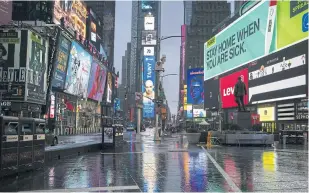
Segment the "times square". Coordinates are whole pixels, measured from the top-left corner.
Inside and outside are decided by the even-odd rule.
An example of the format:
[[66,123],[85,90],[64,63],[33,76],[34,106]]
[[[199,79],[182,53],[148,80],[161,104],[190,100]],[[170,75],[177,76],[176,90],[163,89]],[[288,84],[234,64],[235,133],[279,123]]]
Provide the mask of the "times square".
[[259,0],[255,1],[147,1],[111,1],[56,0],[52,1],[0,1],[0,178],[0,192],[308,192],[308,1]]

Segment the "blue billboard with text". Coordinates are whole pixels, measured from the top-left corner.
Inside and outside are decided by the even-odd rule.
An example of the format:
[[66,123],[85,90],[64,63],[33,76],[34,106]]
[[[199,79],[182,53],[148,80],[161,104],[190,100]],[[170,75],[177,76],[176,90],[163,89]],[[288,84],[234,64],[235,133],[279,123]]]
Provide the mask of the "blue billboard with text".
[[144,56],[143,69],[142,68],[143,76],[142,78],[143,82],[142,88],[143,96],[143,117],[146,118],[153,118],[155,113],[154,112],[155,106],[153,101],[155,98],[155,57],[153,56]]

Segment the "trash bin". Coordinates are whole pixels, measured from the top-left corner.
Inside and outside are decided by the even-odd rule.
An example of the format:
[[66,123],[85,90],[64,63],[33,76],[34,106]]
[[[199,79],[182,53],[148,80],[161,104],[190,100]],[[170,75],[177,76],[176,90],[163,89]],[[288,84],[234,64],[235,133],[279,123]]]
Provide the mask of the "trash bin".
[[1,139],[0,146],[1,150],[0,151],[0,177],[16,174],[18,173],[18,145],[19,141],[18,130],[19,124],[18,119],[17,117],[1,116],[0,117],[0,129],[1,127],[0,135]]
[[33,165],[34,169],[39,169],[44,167],[45,161],[45,120],[43,119],[35,119],[34,122],[34,131],[33,150]]
[[19,137],[18,156],[18,168],[19,172],[21,172],[28,171],[33,169],[33,145],[34,125],[34,118],[25,118],[21,117],[23,118],[19,118]]

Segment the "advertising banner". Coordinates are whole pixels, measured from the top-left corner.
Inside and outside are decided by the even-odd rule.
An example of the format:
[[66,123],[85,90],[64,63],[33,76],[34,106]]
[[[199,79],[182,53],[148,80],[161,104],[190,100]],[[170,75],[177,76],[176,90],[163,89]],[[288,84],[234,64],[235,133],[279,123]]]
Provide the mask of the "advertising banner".
[[2,0],[1,2],[0,0],[0,25],[5,25],[9,24],[12,20],[12,7],[13,1]]
[[258,108],[258,113],[260,116],[260,121],[263,122],[271,121],[275,121],[275,108],[273,107],[265,107],[261,108]]
[[195,105],[204,104],[204,95],[203,80],[204,72],[203,68],[197,68],[193,69],[188,69],[187,72],[187,86],[188,84],[187,91],[187,103],[190,104]]
[[181,55],[182,75],[181,73],[182,80],[185,80],[185,65],[186,59],[185,61],[186,57],[185,59],[186,47],[186,25],[182,25],[181,28]]
[[114,101],[114,111],[116,112],[120,110],[120,99],[119,98],[115,98]]
[[91,53],[95,54],[96,56],[99,52],[101,55],[100,50],[100,44],[102,44],[102,36],[101,38],[102,32],[102,27],[100,21],[93,10],[89,8],[89,12],[87,20],[87,27],[88,25],[87,32],[87,38],[89,42],[88,47]]
[[269,53],[271,50],[265,50],[265,42],[266,40],[265,36],[267,28],[269,2],[265,1],[246,13],[245,15],[215,36],[206,42],[204,46],[204,65],[205,73],[204,80],[207,80],[213,77],[221,74],[227,71],[237,67],[251,60]]
[[141,6],[142,10],[149,11],[147,10],[152,10],[153,9],[155,5],[155,1],[143,0],[141,0]]
[[154,56],[154,47],[144,47],[144,56]]
[[147,16],[145,17],[144,18],[144,30],[153,30],[155,29],[154,25],[155,27],[155,17],[151,16]]
[[107,86],[106,101],[107,103],[111,103],[112,101],[112,87],[113,89],[112,84],[112,75],[109,71],[108,73],[107,78]]
[[[205,43],[204,46],[204,65],[205,73],[204,80],[207,80],[230,70],[234,69],[251,61],[272,53],[277,50],[296,43],[308,38],[308,1],[263,1],[254,7],[234,22]],[[291,29],[293,29],[293,33],[291,33]]]
[[88,84],[91,66],[92,60],[92,56],[80,46],[77,42],[73,41],[71,47],[71,48],[67,70],[65,86],[65,92],[66,92],[73,95],[81,96],[84,98],[88,97],[87,96]]
[[143,75],[143,83],[142,87],[143,97],[143,107],[144,105],[143,112],[143,117],[146,118],[153,118],[154,116],[154,107],[155,109],[154,102],[151,100],[155,99],[155,87],[154,89],[155,81],[155,71],[154,73],[155,65],[155,57],[153,56],[144,56]]
[[[234,88],[238,80],[238,77],[241,77],[242,81],[245,83],[247,91],[248,91],[248,70],[247,68],[231,74],[230,74],[221,78],[220,79],[220,93],[222,104],[222,108],[225,108],[236,107],[237,105],[236,101],[235,103]],[[248,103],[248,95],[245,95],[244,98],[244,104],[247,105]]]
[[151,31],[142,31],[142,45],[156,45],[157,43],[157,32],[153,30]]
[[269,55],[258,60],[250,64],[248,69],[249,71],[249,101],[251,104],[255,104],[275,101],[282,100],[306,97],[308,88],[307,87],[308,58],[308,40],[305,40],[302,42],[294,45]]
[[55,70],[53,79],[52,84],[52,86],[57,88],[62,89],[64,88],[65,80],[66,73],[68,60],[70,51],[71,43],[69,40],[62,35],[60,37],[59,45],[58,43],[57,56],[55,62],[55,66],[56,70]]
[[78,34],[76,35],[81,35],[84,41],[86,37],[86,20],[88,13],[85,3],[79,0],[69,1],[56,0],[54,1],[53,14],[53,22],[56,24],[61,24],[61,18],[64,18],[65,26],[73,35],[75,30]]
[[99,63],[98,61],[94,60],[92,62],[90,76],[88,86],[88,98],[101,102],[104,92],[106,82],[107,72],[106,68]]
[[184,85],[184,89],[183,98],[183,104],[186,105],[188,101],[187,98],[187,85]]
[[26,98],[28,102],[30,102],[40,104],[45,104],[46,102],[46,72],[48,60],[48,41],[44,39],[39,35],[31,31],[28,31],[28,55],[29,57],[27,62],[28,62],[27,85],[27,93]]
[[308,1],[296,1],[290,0],[292,1],[277,1],[277,48],[279,49],[283,47],[287,46],[293,43],[308,37]]
[[197,109],[193,108],[193,117],[195,118],[199,118],[206,117],[206,111],[202,109]]
[[[2,98],[3,100],[16,101],[24,101],[25,94],[26,72],[27,47],[28,37],[28,30],[0,30],[0,82],[2,90],[9,90],[9,85],[11,90],[18,89],[18,95],[3,95]],[[21,42],[25,42],[26,44],[22,46]]]

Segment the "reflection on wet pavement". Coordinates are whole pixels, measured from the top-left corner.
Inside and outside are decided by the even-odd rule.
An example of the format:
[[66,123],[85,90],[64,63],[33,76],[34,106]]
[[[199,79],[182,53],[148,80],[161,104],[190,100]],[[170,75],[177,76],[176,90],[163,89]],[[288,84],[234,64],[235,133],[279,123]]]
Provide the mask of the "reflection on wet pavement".
[[[140,192],[226,192],[235,190],[230,186],[233,182],[242,191],[246,192],[259,191],[267,191],[276,192],[287,191],[308,192],[308,154],[304,153],[282,152],[275,152],[273,149],[260,147],[218,147],[207,150],[208,154],[200,147],[179,143],[179,138],[167,138],[161,142],[152,142],[152,135],[143,136],[141,142],[136,142],[128,143],[121,148],[115,150],[116,153],[110,154],[92,153],[87,155],[58,162],[56,164],[45,167],[45,171],[40,171],[22,176],[17,180],[13,179],[7,179],[1,182],[1,191],[16,191],[49,190],[53,189],[59,191],[69,190],[73,191],[94,192]],[[223,172],[228,175],[232,182],[228,182],[221,172]],[[213,158],[216,164],[216,166],[209,157]],[[222,167],[222,171],[218,171],[218,167]]]

